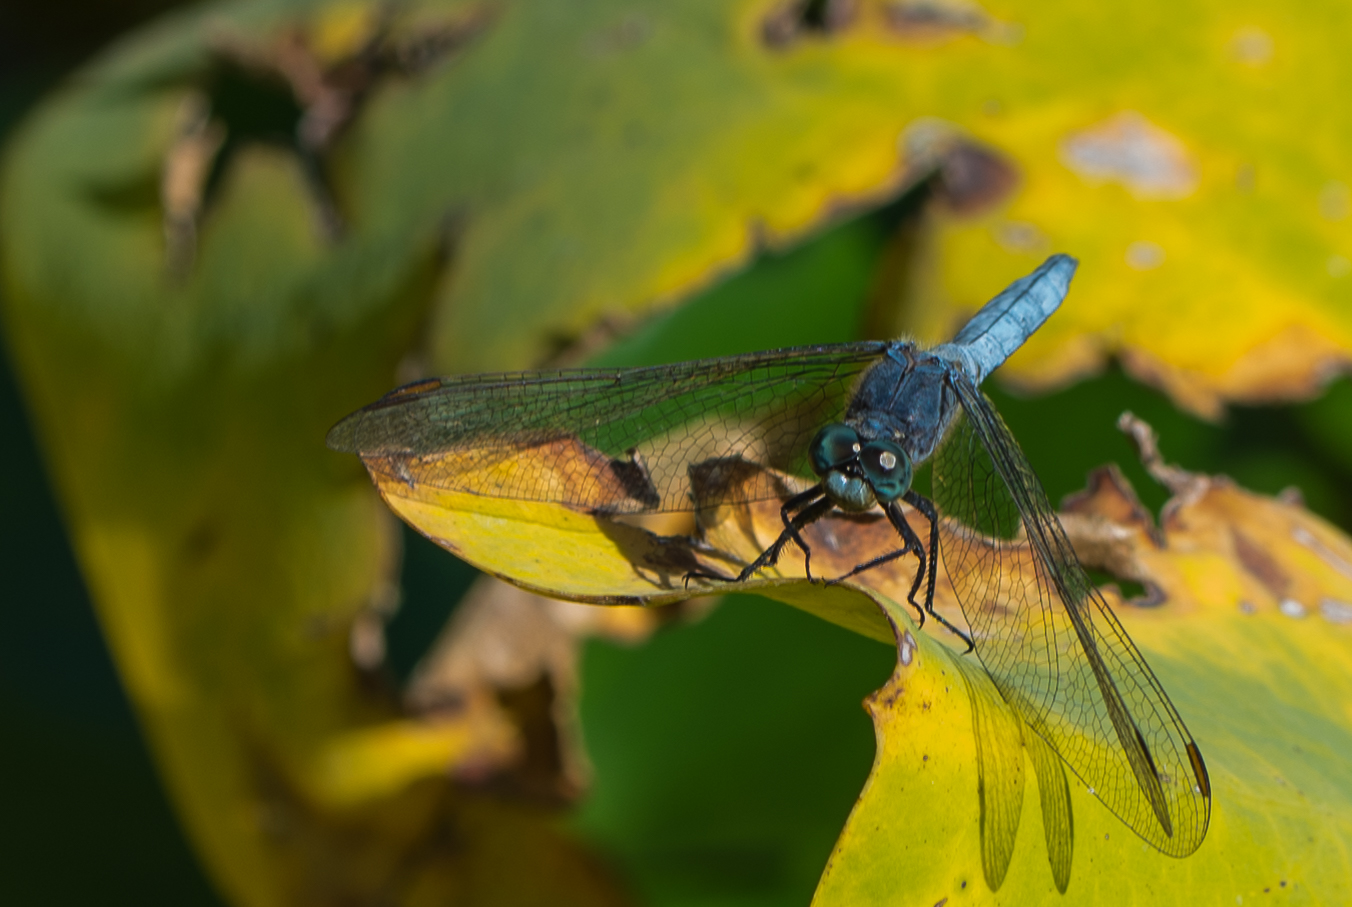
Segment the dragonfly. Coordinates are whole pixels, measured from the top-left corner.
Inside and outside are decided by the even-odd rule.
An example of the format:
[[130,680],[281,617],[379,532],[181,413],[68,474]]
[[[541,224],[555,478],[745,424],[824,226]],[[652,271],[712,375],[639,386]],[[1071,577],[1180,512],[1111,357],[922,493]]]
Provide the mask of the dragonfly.
[[[901,539],[897,549],[861,563],[835,582],[911,554],[917,565],[908,599],[921,619],[930,614],[968,642],[1004,700],[1114,814],[1149,844],[1170,857],[1185,857],[1199,848],[1209,825],[1212,792],[1201,751],[1145,659],[1082,566],[1025,455],[979,385],[1060,307],[1078,263],[1056,254],[983,306],[950,342],[928,348],[908,339],[807,346],[649,367],[476,374],[426,380],[398,389],[337,423],[327,437],[329,447],[390,463],[418,463],[417,480],[446,490],[525,501],[550,502],[610,517],[694,510],[702,506],[780,500],[783,532],[735,578],[693,573],[687,580],[747,579],[774,565],[789,544],[801,549],[810,578],[810,549],[800,530],[830,514],[881,511]],[[968,636],[932,607],[940,561],[967,618]],[[544,467],[539,452],[562,444],[584,451],[566,471]],[[932,500],[912,487],[917,468],[930,463]],[[786,500],[783,473],[813,482]],[[927,546],[909,522],[908,510],[928,522]],[[745,481],[719,482],[735,472]]]

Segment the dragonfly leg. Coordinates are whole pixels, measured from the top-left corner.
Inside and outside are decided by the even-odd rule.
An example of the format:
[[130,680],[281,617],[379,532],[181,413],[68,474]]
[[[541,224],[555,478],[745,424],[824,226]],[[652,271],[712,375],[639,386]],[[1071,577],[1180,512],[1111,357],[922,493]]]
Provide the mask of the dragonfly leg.
[[[921,558],[921,566],[916,575],[908,600],[913,607],[918,607],[915,599],[921,580],[922,573],[926,574],[927,584],[924,600],[924,610],[932,616],[967,644],[967,653],[974,650],[974,642],[970,636],[958,629],[933,609],[933,601],[936,587],[939,539],[937,510],[931,501],[911,489],[902,498],[924,516],[929,523],[929,546],[928,571],[925,570],[925,559]],[[898,515],[905,524],[904,517],[898,511]]]
[[915,576],[907,600],[920,616],[920,626],[923,626],[926,613],[942,620],[932,609],[928,600],[923,606],[916,601],[916,594],[923,578],[927,572],[926,566],[933,563],[933,557],[928,557],[925,550],[898,503],[894,501],[884,508],[886,515],[894,527],[902,537],[906,546],[904,550],[914,552],[918,562]]
[[[808,512],[812,503],[825,492],[821,483],[785,501],[780,510],[781,519],[787,531],[794,542],[804,554],[804,567],[807,580],[812,581],[810,565],[810,547],[803,541],[798,529],[820,517],[821,513],[812,517],[796,526],[790,515],[791,511],[803,509],[799,516]],[[775,542],[781,549],[785,543],[783,535]],[[770,563],[776,563],[778,556],[777,551]]]
[[[799,534],[798,530],[820,518],[835,508],[835,504],[828,498],[821,496],[820,499],[811,502],[790,519],[785,519],[785,529],[776,540],[739,574],[736,581],[744,581],[765,567],[774,565],[778,561],[783,549],[792,540],[805,552],[805,570],[810,580],[810,550]],[[790,505],[801,504],[805,499],[811,501],[813,497],[823,495],[819,485],[787,502],[781,512],[782,517]]]
[[[787,544],[792,541],[804,552],[807,577],[811,580],[810,563],[810,549],[799,533],[801,528],[820,518],[834,508],[834,504],[825,497],[822,485],[818,484],[784,502],[780,512],[785,528],[778,538],[736,577],[730,577],[702,570],[692,570],[685,575],[686,585],[692,578],[709,579],[724,582],[743,582],[765,567],[774,565]],[[799,511],[795,516],[789,516],[795,510]]]

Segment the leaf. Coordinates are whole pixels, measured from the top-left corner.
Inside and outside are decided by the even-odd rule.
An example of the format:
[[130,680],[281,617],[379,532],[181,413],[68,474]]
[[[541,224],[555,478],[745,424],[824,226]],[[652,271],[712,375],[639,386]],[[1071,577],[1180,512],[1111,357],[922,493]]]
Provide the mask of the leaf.
[[1050,251],[1066,251],[1083,262],[1070,303],[1010,361],[1004,377],[1029,388],[1046,388],[1101,368],[1115,354],[1132,375],[1160,387],[1190,411],[1215,419],[1228,401],[1256,403],[1313,396],[1352,353],[1348,171],[1343,164],[1352,140],[1346,121],[1304,113],[1331,103],[1327,90],[1348,63],[1338,43],[1321,37],[1342,31],[1346,12],[1336,3],[1315,4],[1293,19],[1266,8],[1209,3],[1136,5],[1129,16],[1108,5],[1072,15],[1034,3],[985,4],[991,18],[1022,30],[1015,50],[989,44],[966,55],[960,72],[943,64],[944,101],[934,110],[966,134],[997,149],[1020,172],[1019,186],[998,209],[971,218],[934,205],[929,251],[905,327],[928,339],[944,339],[954,323]]
[[[835,215],[891,196],[906,177],[895,135],[926,99],[909,97],[903,76],[916,65],[905,52],[810,42],[789,50],[762,41],[763,3],[732,9],[721,3],[498,6],[473,2],[422,3],[391,14],[375,2],[288,3],[252,0],[185,14],[172,26],[146,32],[89,70],[75,87],[26,126],[9,160],[5,217],[24,229],[8,232],[7,267],[21,299],[45,286],[45,267],[74,244],[92,251],[79,276],[61,291],[72,315],[92,316],[111,295],[121,318],[154,324],[174,290],[158,281],[166,268],[210,294],[213,248],[240,251],[213,235],[222,193],[262,139],[309,174],[319,172],[293,210],[322,227],[318,237],[360,259],[386,244],[449,229],[455,234],[455,274],[436,289],[419,343],[404,342],[392,299],[351,300],[343,318],[371,317],[385,328],[367,338],[428,356],[438,372],[534,365],[609,316],[672,301],[750,259],[763,244],[786,245]],[[210,344],[209,321],[180,339]],[[246,267],[291,258],[283,246]],[[325,318],[343,308],[320,296]],[[134,350],[137,334],[109,341]],[[352,60],[375,61],[355,77]]]
[[[7,330],[111,647],[161,762],[172,795],[214,876],[231,895],[247,902],[309,901],[316,888],[360,894],[378,887],[397,899],[455,884],[478,866],[450,865],[426,839],[462,822],[486,836],[476,855],[491,863],[504,845],[557,871],[534,880],[555,898],[610,899],[614,890],[573,845],[553,839],[552,811],[487,808],[448,780],[512,774],[530,735],[491,709],[410,716],[352,663],[379,665],[378,629],[391,608],[399,558],[388,520],[357,469],[322,450],[323,433],[337,416],[389,387],[399,368],[428,348],[426,329],[450,292],[513,273],[543,280],[516,289],[494,282],[479,303],[497,312],[475,355],[500,331],[538,351],[554,348],[552,319],[577,301],[551,295],[591,275],[632,285],[653,279],[601,261],[632,246],[667,267],[672,237],[633,244],[632,227],[669,173],[669,157],[639,174],[608,166],[580,181],[575,167],[615,156],[590,147],[626,142],[607,130],[578,129],[540,86],[606,85],[616,76],[614,59],[578,63],[554,25],[514,10],[510,20],[486,21],[481,4],[410,7],[390,25],[390,44],[370,49],[384,4],[217,5],[131,37],[38,111],[16,138],[5,162],[1,213]],[[514,193],[593,208],[596,184],[622,172],[639,181],[606,194],[624,210],[577,271],[555,252],[579,234],[565,205],[563,235],[537,242],[499,227],[521,210]],[[440,134],[419,139],[399,123],[431,123],[430,110],[505,109],[513,99],[541,101],[535,118],[486,118],[496,129],[555,129],[552,137],[492,139],[518,158],[479,148],[454,114]],[[333,76],[366,51],[418,61],[367,91],[345,94]],[[735,233],[734,259],[753,247],[744,210],[714,216],[717,248]],[[251,818],[261,809],[287,816],[294,846],[280,849]],[[590,34],[615,11],[559,8],[575,37]],[[293,66],[318,76],[319,96],[292,98],[283,69]],[[817,320],[843,340],[856,319],[842,307]],[[659,68],[700,33],[669,29]],[[330,140],[307,132],[318,113],[338,109],[356,117],[328,123]],[[485,272],[483,262],[534,250],[543,260]],[[676,231],[673,244],[699,258],[707,236]],[[493,72],[516,54],[523,80],[504,87]],[[457,55],[466,48],[484,48],[468,81]],[[835,247],[852,264],[874,239]],[[664,154],[684,155],[686,131],[675,129]],[[546,182],[518,186],[516,175],[542,167]],[[756,191],[778,204],[787,197],[773,180]],[[806,230],[819,213],[809,205],[792,213]],[[554,313],[535,319],[534,305],[553,299]],[[821,199],[843,187],[831,169]],[[256,113],[280,110],[282,122],[257,122]],[[668,129],[664,112],[643,113]],[[354,827],[388,830],[360,838]],[[501,243],[486,260],[477,251]]]
[[[1102,472],[1091,493],[1076,501],[1067,524],[1089,521],[1072,532],[1088,562],[1094,550],[1088,536],[1099,538],[1097,565],[1146,581],[1162,607],[1143,610],[1125,604],[1117,609],[1201,743],[1215,787],[1212,833],[1195,856],[1171,861],[1129,836],[1079,784],[1071,784],[1075,853],[1066,903],[1193,903],[1223,894],[1246,898],[1299,887],[1318,899],[1346,888],[1352,871],[1340,849],[1326,845],[1347,833],[1352,780],[1339,754],[1349,741],[1346,664],[1352,613],[1338,607],[1352,589],[1352,541],[1290,503],[1251,495],[1225,482],[1189,475],[1190,493],[1171,502],[1158,533],[1114,472]],[[935,706],[935,675],[946,677],[952,656],[917,637],[919,648],[872,703],[880,741],[875,773],[828,866],[816,903],[925,903],[956,895],[975,874],[979,842],[954,840],[940,826],[932,836],[934,852],[918,858],[916,823],[896,822],[896,815],[915,815],[918,776],[942,790],[970,790],[975,784],[967,762],[934,757],[946,744],[919,722],[958,722],[959,706]],[[1036,834],[1021,833],[997,903],[1025,903],[1051,892]],[[948,846],[961,855],[956,873],[940,854]],[[1321,617],[1295,606],[1300,599],[1321,602]],[[1025,827],[1036,828],[1030,802],[1025,802]],[[922,680],[927,655],[941,660]]]
[[[1111,585],[1103,589],[1196,735],[1210,770],[1216,811],[1210,836],[1196,855],[1185,860],[1168,859],[1136,838],[1076,781],[1067,792],[1064,768],[1001,701],[976,660],[950,650],[951,634],[916,634],[910,612],[892,603],[909,589],[913,564],[878,568],[859,577],[865,594],[787,579],[802,572],[801,557],[787,552],[777,569],[786,579],[719,585],[719,590],[753,589],[875,638],[900,639],[900,664],[891,684],[869,700],[880,740],[875,770],[823,878],[818,903],[936,902],[976,883],[996,891],[1000,902],[1021,903],[1065,886],[1069,897],[1125,904],[1145,896],[1191,902],[1225,891],[1255,892],[1288,884],[1328,893],[1352,878],[1352,869],[1317,842],[1342,835],[1352,794],[1352,777],[1333,767],[1350,734],[1344,705],[1352,691],[1337,666],[1346,662],[1352,594],[1352,542],[1293,503],[1254,495],[1225,482],[1161,466],[1147,447],[1147,464],[1176,492],[1157,529],[1117,472],[1098,473],[1090,492],[1072,501],[1063,520],[1085,564],[1146,585],[1157,608],[1133,607]],[[706,546],[651,536],[648,551],[671,545],[707,566],[713,549],[734,562],[752,559],[781,529],[776,502],[708,508],[699,515]],[[834,576],[891,544],[887,522],[866,517],[828,517],[805,530],[817,575]],[[519,581],[581,589],[560,559],[536,572],[537,559],[483,563]],[[660,601],[691,591],[643,568],[634,562],[626,594]],[[570,513],[567,529],[575,545],[590,534],[599,553],[611,540],[599,518]],[[535,504],[530,547],[551,548],[550,507]],[[1040,797],[1023,797],[1023,751],[1032,756]],[[956,620],[951,587],[941,572],[938,606]],[[1312,809],[1301,791],[1318,786],[1324,808]],[[1062,818],[1038,834],[1043,808]],[[1323,866],[1317,876],[1296,873],[1306,859]],[[480,520],[469,535],[492,531]]]

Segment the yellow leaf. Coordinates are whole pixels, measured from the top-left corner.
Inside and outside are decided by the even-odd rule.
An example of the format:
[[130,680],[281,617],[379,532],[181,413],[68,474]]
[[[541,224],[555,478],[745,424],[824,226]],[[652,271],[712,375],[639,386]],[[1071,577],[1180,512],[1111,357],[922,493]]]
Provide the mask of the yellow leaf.
[[[1335,899],[1352,881],[1352,870],[1340,845],[1352,819],[1352,780],[1341,754],[1352,737],[1349,664],[1352,582],[1352,541],[1291,503],[1263,498],[1218,481],[1176,471],[1171,478],[1189,487],[1170,503],[1158,534],[1119,478],[1105,471],[1072,510],[1072,537],[1098,556],[1099,565],[1146,582],[1160,599],[1158,608],[1119,607],[1118,611],[1202,745],[1214,786],[1215,811],[1210,835],[1200,850],[1185,860],[1169,859],[1132,838],[1079,783],[1071,783],[1075,851],[1065,903],[1188,903],[1300,890],[1317,899]],[[910,632],[908,615],[882,599],[903,640],[897,674],[870,703],[880,741],[874,772],[823,878],[815,903],[928,903],[959,895],[991,861],[989,835],[970,821],[950,830],[956,797],[992,783],[980,770],[982,747],[1010,747],[993,732],[955,758],[948,749],[963,712],[961,700],[983,686],[977,665]],[[1040,770],[1041,822],[1028,799],[1008,876],[990,903],[1028,903],[1052,894],[1056,884],[1044,861],[1058,849],[1035,833],[1059,790]],[[978,736],[988,726],[976,706]],[[966,690],[953,679],[967,676]]]
[[[913,562],[893,562],[833,588],[803,581],[802,555],[787,553],[771,572],[786,578],[713,584],[714,590],[754,590],[875,638],[900,640],[898,673],[868,703],[879,739],[874,771],[823,877],[816,903],[932,903],[965,891],[995,893],[998,903],[1025,903],[1066,888],[1068,903],[1198,902],[1233,892],[1245,897],[1296,885],[1326,895],[1352,880],[1352,869],[1326,841],[1341,840],[1352,816],[1352,777],[1336,769],[1351,732],[1352,683],[1345,670],[1352,641],[1352,542],[1295,504],[1147,461],[1176,494],[1157,528],[1116,471],[1097,472],[1089,491],[1071,501],[1063,519],[1085,563],[1147,586],[1154,608],[1124,603],[1113,585],[1103,590],[1195,734],[1210,772],[1215,808],[1211,832],[1201,849],[1184,860],[1167,857],[1137,838],[1073,777],[1067,791],[1065,767],[1001,699],[978,661],[949,632],[916,633],[911,611],[893,602],[911,587]],[[712,588],[644,571],[614,545],[604,519],[549,505],[518,506],[533,519],[495,528],[500,532],[539,531],[525,547],[474,539],[483,566],[517,582],[559,594],[575,593],[599,567],[595,560],[580,561],[574,578],[566,561],[525,557],[525,549],[591,536],[590,558],[620,558],[608,574],[630,573],[624,599],[659,601]],[[701,509],[704,545],[648,534],[647,550],[678,550],[704,571],[752,560],[781,531],[777,501]],[[837,576],[876,551],[895,547],[895,530],[884,520],[867,516],[827,517],[804,529],[815,576]],[[962,620],[943,571],[936,603],[951,620]],[[1039,796],[1024,796],[1025,751],[1032,759]],[[400,502],[404,516],[435,513],[435,503],[417,511]],[[494,524],[478,520],[471,533],[494,532]],[[1319,807],[1307,800],[1306,789],[1320,790]],[[480,498],[479,510],[503,504]],[[1004,584],[1027,581],[1011,574]]]
[[[1060,318],[1009,369],[1031,384],[1059,381],[1093,367],[1116,349],[1137,373],[1163,383],[1193,408],[1214,414],[1219,401],[1305,392],[1317,385],[1322,365],[1347,353],[1349,327],[1341,308],[1349,190],[1337,166],[1344,137],[1335,118],[1306,117],[1296,129],[1276,126],[1341,64],[1335,49],[1309,36],[1337,32],[1337,6],[1307,10],[1299,24],[1265,11],[1224,6],[1162,21],[1143,8],[1125,19],[1109,8],[1069,19],[1028,4],[962,5],[927,16],[903,3],[863,2],[819,37],[776,3],[749,0],[733,9],[709,3],[634,10],[600,5],[555,18],[512,10],[484,25],[472,3],[393,18],[389,40],[396,50],[435,38],[478,42],[423,89],[391,87],[353,122],[334,173],[343,201],[358,210],[395,210],[403,231],[425,229],[429,212],[473,208],[458,246],[456,279],[440,290],[434,320],[435,363],[443,371],[530,364],[541,359],[550,335],[577,336],[611,308],[639,308],[677,296],[748,258],[759,236],[787,242],[842,206],[877,200],[935,163],[918,116],[936,114],[1018,168],[1020,190],[996,215],[939,227],[940,283],[923,296],[970,308],[1050,246],[1083,258],[1077,314]],[[29,131],[14,166],[41,170],[56,150],[108,139],[109,127],[140,130],[129,152],[86,164],[82,177],[119,198],[159,172],[181,96],[160,92],[100,117],[70,108]],[[111,230],[40,180],[14,179],[17,208],[46,212],[24,232],[23,281],[40,280],[41,248],[68,248],[72,238],[136,251],[127,261],[154,259],[161,226],[151,219]],[[300,16],[265,7],[213,12],[211,34],[228,33],[260,51],[299,27],[320,57],[359,46],[375,6],[342,0]],[[98,72],[111,85],[162,84],[210,41],[186,28],[144,43]],[[92,303],[117,286],[156,299],[146,274],[100,260],[101,284],[82,287]],[[427,111],[513,109],[513,117],[479,117],[472,142],[454,116],[429,118]],[[718,92],[667,78],[682,65],[702,73]],[[952,319],[941,314],[910,325],[927,338],[940,334]],[[612,124],[608,129],[566,129],[567,113]],[[1159,27],[1190,50],[1177,55],[1156,41]],[[1172,78],[1207,90],[1179,93]]]
[[413,782],[477,762],[487,765],[503,763],[520,752],[517,728],[498,713],[477,714],[473,712],[442,721],[395,721],[338,735],[329,741],[305,781],[314,788],[315,799],[343,809],[398,794]]
[[1004,376],[1030,387],[1046,387],[1101,368],[1107,356],[1118,355],[1129,372],[1162,388],[1191,411],[1214,418],[1228,399],[1252,403],[1312,396],[1352,351],[1352,228],[1346,159],[1352,136],[1342,118],[1314,113],[1333,103],[1329,90],[1348,63],[1335,36],[1347,26],[1345,10],[1336,2],[1305,6],[1297,18],[1254,4],[1136,5],[1129,15],[1110,5],[1075,12],[1013,1],[989,7],[993,16],[1024,28],[1015,54],[990,46],[945,81],[942,115],[1009,157],[1020,173],[1020,186],[999,209],[974,218],[957,216],[936,205],[931,249],[937,259],[933,279],[924,281],[909,328],[932,340],[946,335],[955,321],[1050,250],[1071,252],[1082,261],[1072,301],[1010,361]]

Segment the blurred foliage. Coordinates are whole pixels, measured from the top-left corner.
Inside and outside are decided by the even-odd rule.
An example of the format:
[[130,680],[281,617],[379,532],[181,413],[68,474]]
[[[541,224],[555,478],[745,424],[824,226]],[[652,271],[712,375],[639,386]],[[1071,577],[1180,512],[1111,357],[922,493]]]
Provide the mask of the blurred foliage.
[[[0,719],[7,741],[0,754],[0,800],[6,819],[0,834],[0,898],[8,903],[84,904],[93,901],[216,905],[220,903],[183,835],[121,687],[76,566],[11,371],[7,345],[0,342],[0,433],[7,441],[0,453],[0,501],[9,518],[0,529],[0,567],[7,577],[0,616]],[[0,5],[0,140],[8,135],[14,120],[66,70],[115,35],[169,4],[77,2]]]
[[[67,85],[29,121],[9,154],[0,206],[0,265],[9,343],[95,604],[172,795],[217,883],[241,904],[324,900],[333,888],[394,885],[410,904],[448,890],[492,890],[496,872],[533,857],[567,877],[555,891],[614,892],[614,881],[554,829],[554,808],[503,806],[496,793],[441,778],[445,764],[474,768],[445,727],[413,727],[387,679],[406,676],[441,619],[466,578],[414,543],[397,575],[398,541],[355,468],[319,448],[324,428],[337,416],[418,372],[527,365],[549,355],[584,360],[618,333],[629,341],[599,356],[628,365],[900,329],[936,335],[1050,246],[1085,258],[1075,315],[1063,312],[1013,368],[1023,388],[1095,367],[1106,351],[1213,417],[1218,394],[1254,400],[1252,345],[1290,324],[1278,389],[1308,391],[1320,356],[1346,349],[1340,112],[1318,91],[1343,66],[1336,9],[1306,10],[1300,23],[1265,8],[1167,9],[1081,12],[1050,24],[1011,8],[891,4],[806,4],[406,4],[388,21],[373,3],[220,4],[138,32]],[[590,643],[580,671],[598,795],[577,824],[645,900],[803,902],[867,768],[866,732],[836,711],[882,680],[889,650],[790,614],[753,606],[664,632],[645,649]],[[1347,522],[1352,389],[1295,408],[1235,410],[1212,426],[1179,414],[1168,400],[1113,371],[1047,398],[996,398],[1054,497],[1079,488],[1089,467],[1118,459],[1152,507],[1164,501],[1110,425],[1127,406],[1159,428],[1172,458],[1270,492],[1298,483],[1316,512]],[[1118,175],[1091,178],[1065,163],[1067,141],[1097,135],[1125,109],[1147,117],[1144,147],[1201,174],[1192,196],[1150,199]],[[129,741],[108,761],[47,758],[42,730],[26,734],[7,777],[28,780],[49,763],[46,803],[23,812],[50,830],[22,840],[64,841],[83,802],[125,807],[82,786],[81,763],[153,798],[145,775],[114,774],[137,753]],[[354,810],[323,765],[360,751],[361,729],[411,732],[366,782],[411,788]],[[72,569],[50,532],[4,547],[19,599],[46,602]],[[386,635],[389,660],[352,665],[353,628],[381,625],[396,577],[406,596]],[[724,664],[727,680],[658,683],[644,659],[666,645],[692,674]],[[30,492],[37,465],[12,449],[6,499],[17,513],[45,512]],[[875,205],[915,183],[904,208],[846,222],[799,249],[789,246],[846,210]],[[757,771],[793,746],[793,802],[775,806]],[[421,838],[485,841],[483,850],[440,874]],[[133,873],[177,847],[162,829],[115,872]],[[813,686],[772,683],[796,657],[821,659]],[[635,314],[703,287],[691,305],[637,323]],[[26,709],[67,702],[46,689],[16,694]],[[939,112],[951,125],[903,132],[917,114]],[[731,715],[728,689],[763,704]],[[53,676],[12,670],[14,691]],[[136,839],[110,831],[90,852]],[[179,891],[207,898],[189,869]],[[646,687],[642,719],[624,697]],[[657,720],[689,715],[688,734]],[[72,36],[98,16],[60,24]]]
[[639,649],[598,641],[586,646],[581,714],[587,751],[595,766],[595,782],[571,824],[615,859],[645,904],[807,904],[824,862],[866,777],[873,750],[873,735],[858,702],[885,679],[896,659],[890,649],[761,598],[729,597],[703,622],[661,633]]

